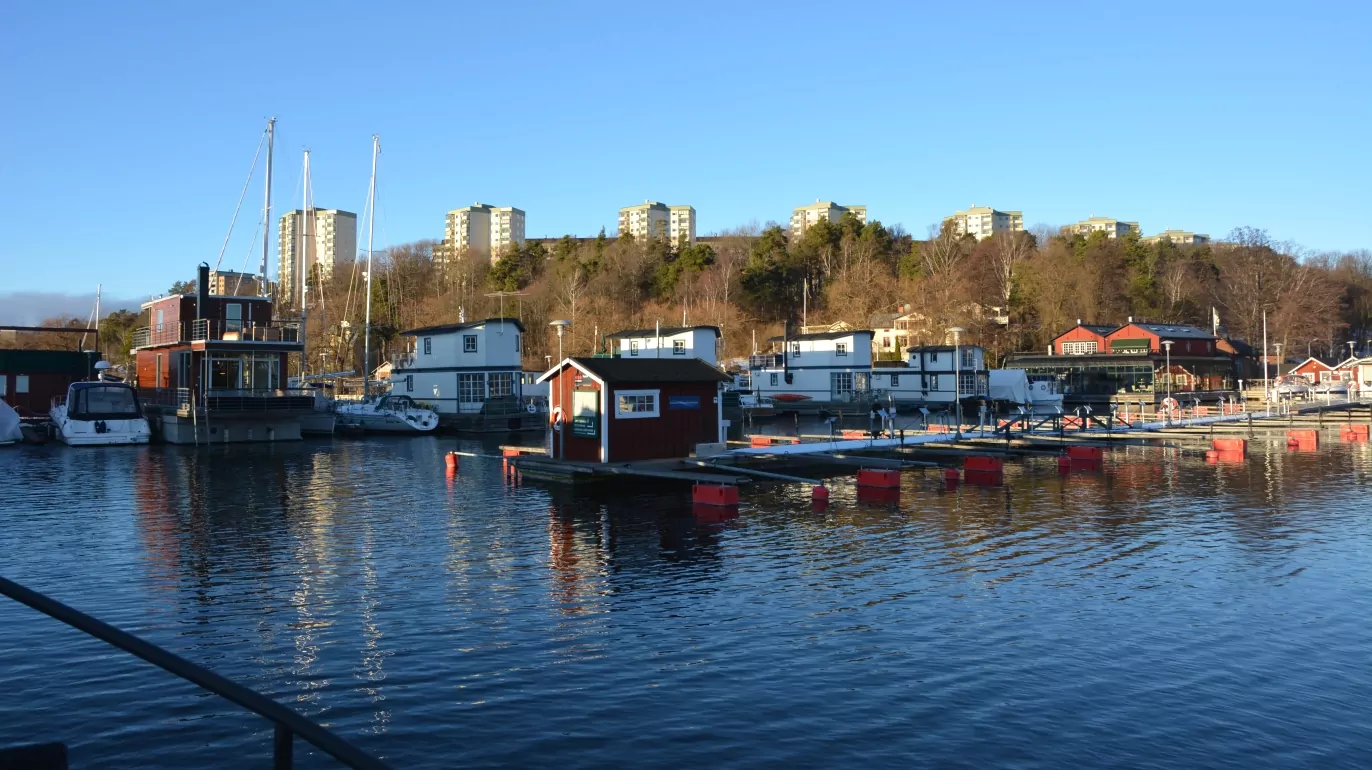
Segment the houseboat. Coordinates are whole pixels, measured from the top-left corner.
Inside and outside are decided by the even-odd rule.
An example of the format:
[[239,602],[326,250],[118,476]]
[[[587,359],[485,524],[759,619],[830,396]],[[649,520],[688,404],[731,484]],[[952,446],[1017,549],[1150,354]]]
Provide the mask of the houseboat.
[[410,397],[422,407],[432,408],[443,426],[471,432],[494,432],[543,429],[543,415],[530,410],[523,397],[522,338],[525,328],[519,320],[512,318],[490,318],[485,320],[427,327],[401,332],[411,340],[408,352],[391,370],[391,395]]
[[879,362],[872,372],[872,388],[878,399],[933,408],[947,407],[959,399],[986,398],[989,392],[989,376],[984,348],[974,345],[931,345],[907,348],[905,362]]
[[730,378],[718,369],[697,358],[594,358],[566,358],[539,379],[551,385],[552,408],[546,446],[551,459],[599,463],[686,457],[703,452],[701,445],[711,445],[714,451],[722,450],[726,438],[721,397]]
[[143,304],[151,325],[134,330],[137,393],[155,433],[168,443],[186,444],[297,440],[301,437],[300,417],[315,409],[312,391],[286,388],[288,356],[303,354],[304,347],[299,325],[275,320],[272,300],[264,297],[214,295],[209,292],[209,267],[201,263],[195,293],[166,296]]
[[717,326],[686,326],[622,331],[604,336],[606,352],[619,357],[636,358],[697,358],[713,366],[718,364],[718,346],[721,334]]
[[749,356],[748,367],[753,394],[762,399],[770,399],[778,409],[805,410],[865,402],[871,399],[872,331],[847,329],[835,331],[798,334],[768,339],[773,349],[769,354]]

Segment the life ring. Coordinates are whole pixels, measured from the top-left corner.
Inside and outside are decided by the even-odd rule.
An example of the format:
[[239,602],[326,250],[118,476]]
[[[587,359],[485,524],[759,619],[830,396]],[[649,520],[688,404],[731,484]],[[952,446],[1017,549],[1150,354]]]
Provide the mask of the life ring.
[[1161,405],[1170,413],[1177,413],[1180,409],[1180,404],[1175,398],[1169,397],[1162,400]]
[[550,413],[550,425],[554,430],[561,431],[562,429],[562,422],[561,418],[563,413],[561,406],[554,408]]

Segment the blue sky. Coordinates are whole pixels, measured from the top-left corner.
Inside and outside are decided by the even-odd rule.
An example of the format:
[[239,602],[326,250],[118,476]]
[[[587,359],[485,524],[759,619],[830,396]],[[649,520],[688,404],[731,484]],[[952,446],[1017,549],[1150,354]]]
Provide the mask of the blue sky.
[[[526,209],[529,237],[613,230],[617,208],[647,199],[695,205],[702,234],[749,222],[784,221],[792,207],[820,198],[867,205],[870,216],[921,235],[942,216],[974,203],[1024,211],[1027,223],[1061,224],[1095,214],[1140,221],[1145,234],[1172,227],[1220,235],[1246,224],[1317,250],[1370,248],[1367,134],[1372,111],[1372,13],[1365,4],[1188,3],[1064,4],[549,3],[241,4],[12,4],[0,33],[4,205],[0,207],[0,296],[14,292],[89,293],[99,281],[113,297],[145,297],[215,261],[266,116],[278,117],[276,212],[299,199],[300,150],[312,148],[315,203],[362,212],[372,132],[383,138],[377,245],[441,236],[444,211],[478,200]],[[254,181],[223,267],[241,268],[260,215],[260,184]]]

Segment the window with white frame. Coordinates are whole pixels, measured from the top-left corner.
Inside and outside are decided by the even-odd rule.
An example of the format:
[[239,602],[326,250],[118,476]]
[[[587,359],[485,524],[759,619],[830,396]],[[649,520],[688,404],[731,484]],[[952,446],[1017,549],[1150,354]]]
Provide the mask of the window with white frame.
[[505,372],[494,372],[489,375],[489,396],[493,398],[504,396],[508,396],[513,394],[513,373]]
[[779,383],[779,374],[774,372],[769,374],[769,384],[772,386],[777,386]]
[[847,356],[848,352],[848,345],[845,343],[835,343],[835,352],[836,356]]
[[890,376],[890,386],[894,388],[899,386],[899,374],[893,373]]
[[463,339],[464,353],[474,353],[478,351],[477,335],[464,335]]
[[672,341],[672,355],[684,356],[686,353],[686,346],[684,340],[676,339]]
[[1061,343],[1061,350],[1063,355],[1083,355],[1092,354],[1097,352],[1097,342],[1093,340],[1091,341],[1067,342]]
[[615,392],[616,410],[616,417],[622,419],[653,418],[660,416],[660,407],[659,402],[660,390],[620,390]]
[[482,372],[474,374],[459,374],[459,402],[464,403],[479,403],[485,400],[485,376]]
[[961,350],[962,359],[960,367],[967,368],[975,368],[975,350],[971,348],[965,348]]
[[799,342],[792,342],[791,345],[793,358],[799,358],[801,351]]
[[423,351],[424,355],[432,355],[432,337],[424,337],[423,340]]
[[629,351],[631,356],[637,356],[639,353],[639,345],[638,341],[632,340],[629,343]]
[[973,372],[968,372],[964,371],[959,373],[959,390],[961,395],[976,395],[976,374]]
[[413,392],[414,386],[414,375],[407,375],[405,379],[406,379],[406,392]]
[[853,374],[850,372],[831,372],[831,387],[832,393],[836,395],[849,394],[853,393]]

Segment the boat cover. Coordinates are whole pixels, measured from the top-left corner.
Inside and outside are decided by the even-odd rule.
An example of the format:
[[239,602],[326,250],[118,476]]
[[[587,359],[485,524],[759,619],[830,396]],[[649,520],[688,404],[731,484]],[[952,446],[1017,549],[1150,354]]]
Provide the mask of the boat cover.
[[4,401],[0,399],[0,444],[22,441],[23,435],[20,428],[21,422],[17,412]]
[[992,400],[1003,401],[1027,406],[1030,402],[1030,389],[1026,371],[1018,369],[994,369],[989,371],[989,395]]

